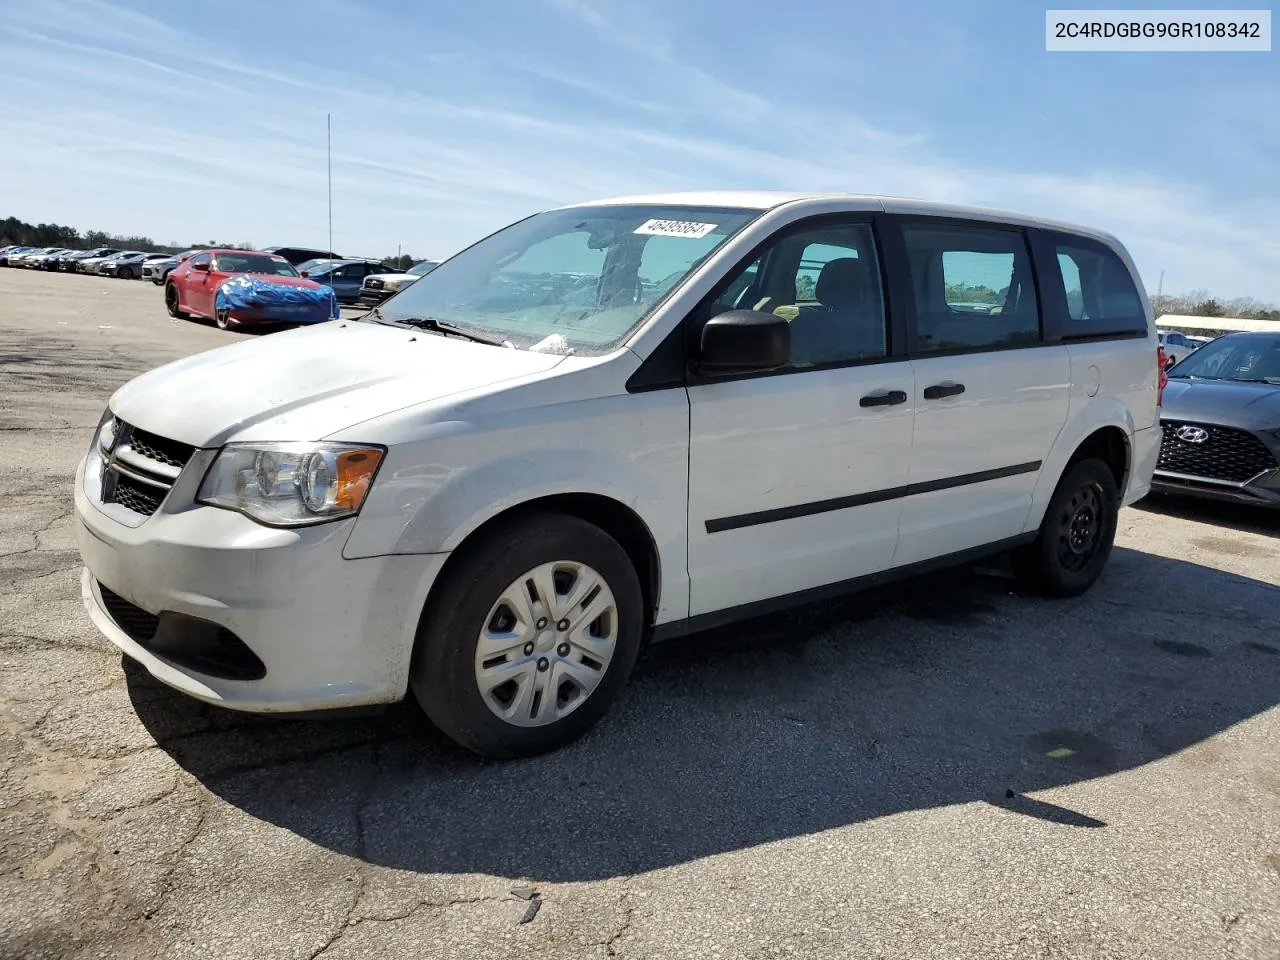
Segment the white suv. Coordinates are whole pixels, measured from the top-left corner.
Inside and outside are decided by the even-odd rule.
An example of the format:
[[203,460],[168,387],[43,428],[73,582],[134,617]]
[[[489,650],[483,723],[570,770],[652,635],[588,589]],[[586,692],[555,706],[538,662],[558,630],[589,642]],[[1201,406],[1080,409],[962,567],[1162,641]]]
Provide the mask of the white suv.
[[590,727],[620,691],[645,638],[662,639],[905,574],[1012,549],[1018,574],[1051,596],[1078,595],[1097,579],[1111,551],[1119,507],[1147,494],[1159,447],[1160,362],[1150,308],[1126,250],[1107,234],[1017,215],[876,197],[708,193],[619,199],[546,211],[507,227],[458,254],[367,316],[236,343],[147,372],[115,393],[75,482],[85,605],[106,636],[163,682],[213,703],[250,711],[297,711],[398,701],[410,690],[436,724],[459,743],[488,756],[525,756],[559,746]]

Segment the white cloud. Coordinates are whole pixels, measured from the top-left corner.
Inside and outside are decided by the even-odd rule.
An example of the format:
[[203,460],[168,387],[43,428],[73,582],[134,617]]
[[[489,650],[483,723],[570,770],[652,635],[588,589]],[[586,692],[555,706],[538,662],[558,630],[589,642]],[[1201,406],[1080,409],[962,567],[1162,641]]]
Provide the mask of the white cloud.
[[[400,242],[420,254],[442,255],[529,211],[567,201],[661,189],[744,188],[858,191],[1006,207],[1095,225],[1119,235],[1133,251],[1151,287],[1165,269],[1167,290],[1207,288],[1224,297],[1247,295],[1280,302],[1280,206],[1273,197],[1227,203],[1201,188],[1133,170],[1110,169],[1095,150],[1053,172],[989,168],[966,163],[920,131],[876,127],[852,112],[828,114],[767,98],[689,62],[638,8],[629,13],[578,0],[555,0],[566,27],[586,32],[610,70],[488,51],[469,40],[434,34],[441,51],[388,65],[382,77],[356,76],[336,57],[320,65],[284,56],[254,60],[136,12],[114,19],[101,15],[112,6],[94,1],[21,5],[0,40],[0,77],[9,93],[0,103],[0,124],[12,146],[0,155],[0,183],[22,183],[15,215],[162,237],[252,239],[258,242],[316,242],[325,232],[325,112],[334,114],[335,246],[362,254],[381,255]],[[590,111],[565,106],[565,93],[582,98]]]

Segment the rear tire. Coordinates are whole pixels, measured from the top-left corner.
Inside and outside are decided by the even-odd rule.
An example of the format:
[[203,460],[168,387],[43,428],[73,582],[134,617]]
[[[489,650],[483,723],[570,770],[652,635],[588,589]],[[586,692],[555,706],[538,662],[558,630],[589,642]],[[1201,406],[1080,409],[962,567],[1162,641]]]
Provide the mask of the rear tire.
[[483,756],[499,759],[535,756],[562,747],[582,735],[603,716],[628,678],[640,648],[644,622],[643,601],[638,576],[625,550],[604,531],[574,516],[547,513],[520,520],[464,548],[435,590],[419,625],[410,682],[416,699],[435,726],[460,745]]
[[1111,468],[1099,458],[1088,458],[1073,464],[1061,479],[1048,505],[1036,541],[1013,556],[1014,571],[1025,585],[1046,596],[1063,598],[1077,596],[1089,589],[1100,576],[1110,555],[1116,533],[1120,498]]
[[189,318],[189,315],[181,309],[179,295],[175,284],[169,282],[165,287],[164,295],[166,310],[171,318],[185,320]]

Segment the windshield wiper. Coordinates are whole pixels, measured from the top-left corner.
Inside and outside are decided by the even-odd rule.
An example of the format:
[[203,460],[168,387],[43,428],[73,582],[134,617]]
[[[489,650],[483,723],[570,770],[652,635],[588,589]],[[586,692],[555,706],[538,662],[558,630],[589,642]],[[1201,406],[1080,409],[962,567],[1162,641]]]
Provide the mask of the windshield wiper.
[[444,335],[457,336],[474,342],[492,346],[501,347],[505,345],[504,341],[488,337],[431,317],[399,317],[386,321],[393,324],[406,325]]

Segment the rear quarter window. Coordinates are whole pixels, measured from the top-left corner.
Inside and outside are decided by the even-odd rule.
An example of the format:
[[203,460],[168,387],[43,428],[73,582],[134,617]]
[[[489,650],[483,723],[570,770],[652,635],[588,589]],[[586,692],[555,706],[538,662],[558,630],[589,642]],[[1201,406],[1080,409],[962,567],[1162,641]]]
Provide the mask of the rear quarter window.
[[1061,279],[1063,302],[1058,303],[1064,339],[1074,339],[1147,334],[1148,325],[1143,301],[1129,269],[1116,253],[1104,245],[1088,239],[1055,235],[1050,242],[1050,249]]

